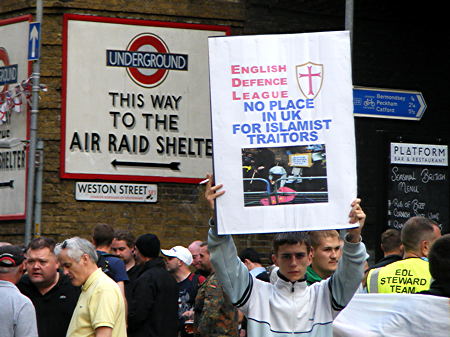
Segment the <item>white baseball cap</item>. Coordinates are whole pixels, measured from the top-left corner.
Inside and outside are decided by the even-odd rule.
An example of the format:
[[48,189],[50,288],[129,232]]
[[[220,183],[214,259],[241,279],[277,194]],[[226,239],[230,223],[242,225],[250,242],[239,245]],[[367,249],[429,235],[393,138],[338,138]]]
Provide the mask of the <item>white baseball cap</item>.
[[161,253],[166,256],[171,257],[175,257],[184,262],[187,266],[191,265],[191,264],[193,260],[192,255],[188,249],[182,246],[176,246],[168,250],[161,249]]

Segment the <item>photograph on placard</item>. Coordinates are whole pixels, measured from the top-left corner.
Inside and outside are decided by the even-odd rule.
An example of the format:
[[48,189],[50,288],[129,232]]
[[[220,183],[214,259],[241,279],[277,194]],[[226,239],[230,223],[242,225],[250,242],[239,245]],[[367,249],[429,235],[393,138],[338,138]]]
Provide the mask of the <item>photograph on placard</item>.
[[242,148],[242,163],[244,202],[244,207],[259,206],[268,206],[328,202],[328,194],[326,156],[325,144],[314,144],[316,145],[263,148]]

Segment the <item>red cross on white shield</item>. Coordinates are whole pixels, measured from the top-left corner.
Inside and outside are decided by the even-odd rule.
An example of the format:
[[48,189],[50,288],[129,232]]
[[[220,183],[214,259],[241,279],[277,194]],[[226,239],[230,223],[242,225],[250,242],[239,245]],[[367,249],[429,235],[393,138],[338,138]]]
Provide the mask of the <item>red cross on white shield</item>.
[[323,64],[318,64],[311,62],[307,62],[307,63],[296,66],[296,74],[297,82],[302,93],[306,98],[313,99],[317,96],[321,89],[323,81]]

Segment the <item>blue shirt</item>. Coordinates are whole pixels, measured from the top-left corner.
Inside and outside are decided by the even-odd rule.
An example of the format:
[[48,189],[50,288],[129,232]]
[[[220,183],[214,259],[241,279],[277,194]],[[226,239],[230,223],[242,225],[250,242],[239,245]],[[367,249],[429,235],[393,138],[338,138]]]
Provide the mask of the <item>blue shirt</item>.
[[97,254],[102,255],[103,255],[105,259],[108,263],[109,268],[113,275],[112,279],[113,278],[115,282],[125,281],[129,281],[129,278],[127,273],[126,270],[124,262],[119,258],[114,256],[110,256],[110,254],[100,251],[97,250]]

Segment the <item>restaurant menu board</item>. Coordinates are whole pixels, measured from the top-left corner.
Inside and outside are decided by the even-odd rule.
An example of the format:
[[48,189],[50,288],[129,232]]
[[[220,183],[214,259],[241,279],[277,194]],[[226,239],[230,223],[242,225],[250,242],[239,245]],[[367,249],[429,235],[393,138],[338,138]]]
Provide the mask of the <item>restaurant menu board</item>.
[[433,220],[442,225],[442,233],[448,232],[449,206],[448,158],[448,145],[441,145],[398,143],[390,143],[390,160],[388,180],[388,226],[392,228],[401,229],[404,223],[412,216],[423,216]]

